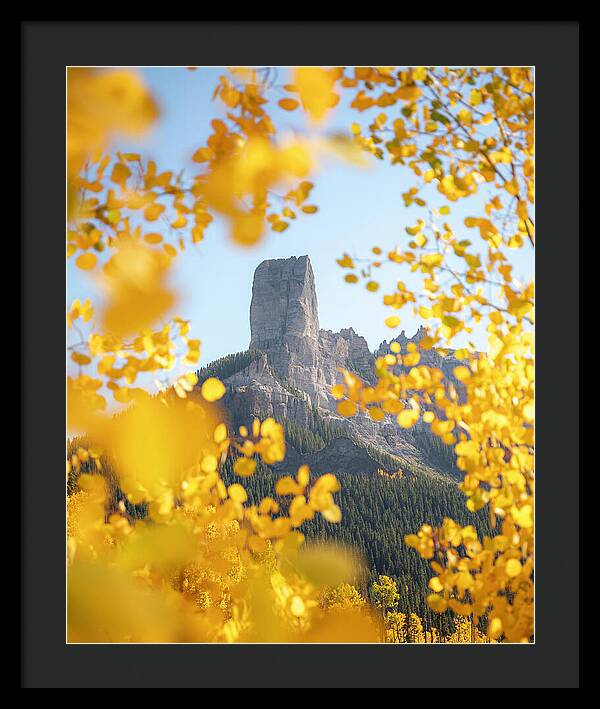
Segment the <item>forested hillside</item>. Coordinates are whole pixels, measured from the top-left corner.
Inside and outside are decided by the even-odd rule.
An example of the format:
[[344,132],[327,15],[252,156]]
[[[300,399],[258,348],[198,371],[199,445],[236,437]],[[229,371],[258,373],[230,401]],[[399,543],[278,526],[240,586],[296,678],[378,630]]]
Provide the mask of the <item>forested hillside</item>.
[[[454,631],[456,618],[450,610],[441,615],[432,612],[426,602],[429,564],[403,543],[404,537],[419,528],[421,519],[427,519],[437,525],[447,516],[465,525],[473,523],[479,534],[491,534],[488,516],[483,513],[472,515],[465,509],[463,496],[454,484],[440,477],[412,474],[390,475],[382,468],[379,473],[363,474],[336,473],[341,485],[339,501],[343,514],[340,524],[332,524],[320,517],[307,521],[302,528],[307,540],[315,542],[328,541],[351,548],[360,556],[364,564],[363,572],[352,581],[362,595],[372,600],[372,588],[379,575],[386,575],[396,581],[399,595],[398,612],[406,614],[414,613],[421,618],[425,630],[436,628],[447,637]],[[108,459],[101,456],[100,471],[108,482],[109,493],[106,511],[107,518],[121,506],[131,520],[147,519],[147,505],[132,505],[118,486],[118,477]],[[254,475],[243,482],[250,503],[259,504],[262,499],[272,496],[276,480],[285,473],[259,461]],[[68,493],[77,492],[77,479],[81,473],[96,472],[96,465],[82,463],[78,470],[72,468],[68,482]],[[227,486],[239,480],[233,472],[233,461],[228,459],[222,469],[222,478]],[[89,449],[89,442],[83,439],[69,440],[69,458],[79,449]],[[285,498],[275,495],[274,499],[285,508]],[[289,437],[297,442],[299,433],[295,430]]]
[[[430,520],[437,526],[448,516],[463,525],[474,524],[479,534],[491,534],[489,519],[483,511],[473,516],[466,510],[463,497],[455,484],[441,479],[423,476],[392,477],[382,474],[338,474],[341,486],[339,504],[342,510],[342,521],[338,524],[332,524],[319,517],[307,522],[301,529],[308,539],[333,541],[352,548],[364,559],[366,575],[354,579],[354,584],[365,596],[370,597],[373,582],[382,574],[392,577],[398,583],[399,611],[403,613],[415,613],[423,619],[425,627],[450,628],[451,613],[442,614],[442,619],[426,605],[427,584],[430,577],[429,564],[404,543],[404,536],[415,532],[420,526],[422,518]],[[272,495],[276,474],[267,466],[259,465],[256,474],[244,482],[251,502],[259,503],[262,498]],[[224,482],[235,481],[229,461],[223,473]],[[284,498],[275,497],[278,502],[285,504]]]

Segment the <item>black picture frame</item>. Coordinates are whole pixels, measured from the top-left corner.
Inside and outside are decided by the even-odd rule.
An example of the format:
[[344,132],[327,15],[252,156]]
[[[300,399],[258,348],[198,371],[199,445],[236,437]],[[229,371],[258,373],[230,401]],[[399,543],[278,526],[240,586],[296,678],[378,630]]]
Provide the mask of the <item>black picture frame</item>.
[[[21,22],[22,136],[21,460],[22,525],[21,686],[25,688],[322,688],[575,688],[579,686],[578,476],[579,472],[579,294],[579,180],[579,27],[577,22],[349,22],[134,22],[60,22]],[[537,344],[536,451],[537,480],[536,643],[531,645],[263,645],[142,645],[67,645],[65,638],[64,518],[65,350],[64,334],[65,282],[64,234],[65,72],[66,65],[306,65],[534,65],[536,74],[537,200]],[[556,332],[555,313],[569,314],[569,332]]]

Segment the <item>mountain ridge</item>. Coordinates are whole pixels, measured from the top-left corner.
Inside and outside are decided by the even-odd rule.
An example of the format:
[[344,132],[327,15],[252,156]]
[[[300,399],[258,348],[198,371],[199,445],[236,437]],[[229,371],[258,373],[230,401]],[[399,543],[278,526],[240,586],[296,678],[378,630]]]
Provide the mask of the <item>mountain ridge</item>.
[[[292,447],[281,467],[288,468],[307,461],[320,470],[324,458],[349,471],[358,472],[354,459],[361,460],[368,473],[382,467],[366,450],[381,451],[380,456],[424,473],[439,475],[438,464],[433,462],[419,444],[420,426],[413,430],[401,429],[390,415],[377,424],[363,411],[349,420],[337,414],[336,402],[329,393],[332,386],[343,381],[340,369],[348,369],[369,384],[377,383],[374,371],[376,357],[388,353],[391,342],[398,341],[404,350],[409,342],[418,343],[425,333],[423,326],[409,339],[403,330],[398,337],[381,343],[375,352],[370,351],[366,340],[350,326],[337,332],[321,329],[319,325],[316,283],[309,256],[305,256],[265,260],[255,269],[250,310],[250,341],[248,350],[231,356],[238,359],[239,367],[220,376],[227,389],[223,402],[234,425],[246,424],[255,416],[262,418],[269,416],[307,431],[316,431],[324,427],[333,428],[352,445],[341,446],[337,462],[325,445],[320,458],[315,451],[300,453]],[[449,376],[458,362],[453,356],[445,357],[431,350],[421,352],[428,365],[441,367]],[[212,371],[218,377],[219,362],[227,361],[224,357],[200,371],[200,378]]]

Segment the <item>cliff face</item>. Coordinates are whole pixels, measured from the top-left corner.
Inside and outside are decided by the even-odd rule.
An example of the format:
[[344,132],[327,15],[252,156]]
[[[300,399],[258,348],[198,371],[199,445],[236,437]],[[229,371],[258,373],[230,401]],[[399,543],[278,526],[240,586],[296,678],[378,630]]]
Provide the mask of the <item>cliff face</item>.
[[318,310],[314,276],[308,256],[262,262],[255,271],[250,311],[251,349],[259,349],[267,353],[269,364],[278,378],[297,387],[319,401],[321,397],[321,388],[319,384],[319,333]]
[[308,256],[262,262],[255,271],[250,312],[251,341],[249,349],[259,349],[265,352],[270,366],[277,377],[307,393],[316,406],[331,409],[331,398],[328,392],[329,387],[342,380],[338,370],[342,367],[351,369],[370,382],[373,377],[374,356],[369,350],[366,340],[355,333],[352,328],[344,329],[339,333],[319,329],[318,308],[314,276]]
[[285,342],[294,343],[306,339],[311,342],[317,339],[319,330],[318,309],[314,276],[308,256],[263,261],[257,268],[254,275],[250,313],[251,337],[250,348],[267,349],[279,346]]
[[[353,469],[360,464],[371,468],[378,465],[363,452],[368,447],[427,468],[428,463],[418,448],[413,432],[400,429],[392,417],[376,425],[367,414],[360,413],[349,420],[338,416],[335,401],[329,393],[331,386],[342,381],[341,368],[350,370],[369,383],[375,383],[374,369],[375,357],[389,352],[389,343],[383,342],[375,353],[370,352],[366,340],[349,327],[337,333],[320,329],[315,280],[308,256],[263,261],[255,270],[250,311],[251,342],[250,349],[260,350],[263,354],[248,366],[225,380],[228,392],[224,402],[236,419],[246,421],[253,416],[272,416],[282,423],[289,422],[308,429],[314,429],[316,419],[333,424],[345,437],[343,443],[328,446],[321,457],[314,453],[303,458],[318,468],[334,463],[337,454],[344,451],[340,464]],[[410,341],[418,342],[425,332],[420,329],[413,338],[407,338],[404,332],[397,338],[404,346]],[[292,467],[303,459],[291,448],[287,463]],[[432,352],[428,358],[433,366],[445,365],[440,356]],[[353,441],[363,446],[352,453]]]

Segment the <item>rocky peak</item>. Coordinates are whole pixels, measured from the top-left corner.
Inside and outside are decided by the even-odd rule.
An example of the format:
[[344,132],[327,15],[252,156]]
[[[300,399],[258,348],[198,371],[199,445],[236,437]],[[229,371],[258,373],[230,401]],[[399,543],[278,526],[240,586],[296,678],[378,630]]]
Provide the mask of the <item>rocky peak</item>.
[[340,329],[339,336],[348,343],[348,366],[347,368],[358,374],[366,381],[370,383],[374,383],[374,358],[369,349],[367,341],[364,337],[359,335],[351,328]]
[[317,339],[319,331],[318,308],[313,270],[308,255],[286,259],[264,260],[257,268],[254,275],[250,313],[251,340],[249,348],[267,350],[299,337]]
[[417,344],[427,335],[427,330],[422,324],[411,338],[407,337],[405,330],[402,330],[400,334],[389,342],[386,340],[382,342],[375,352],[376,356],[386,355],[389,351],[389,347],[392,342],[398,342],[402,347],[404,351],[407,344],[411,342]]
[[[372,385],[376,380],[374,373],[375,357],[364,338],[349,327],[337,332],[319,329],[318,308],[314,275],[308,255],[283,259],[263,261],[257,268],[254,275],[250,313],[251,338],[250,349],[260,350],[263,354],[224,380],[229,390],[224,401],[234,420],[246,421],[255,416],[272,416],[281,422],[287,422],[309,430],[319,421],[344,433],[344,440],[335,442],[320,454],[326,467],[347,458],[346,468],[356,458],[358,467],[370,470],[374,464],[372,460],[357,457],[360,453],[355,445],[376,449],[390,455],[423,463],[413,432],[400,429],[391,419],[376,424],[366,412],[359,412],[349,420],[338,415],[335,399],[331,395],[331,386],[343,381],[342,369],[350,370]],[[422,326],[411,339],[403,331],[397,339],[404,346],[410,341],[419,342],[426,333]],[[437,364],[440,355],[426,352],[424,358]],[[376,354],[389,352],[389,343],[383,342]]]

